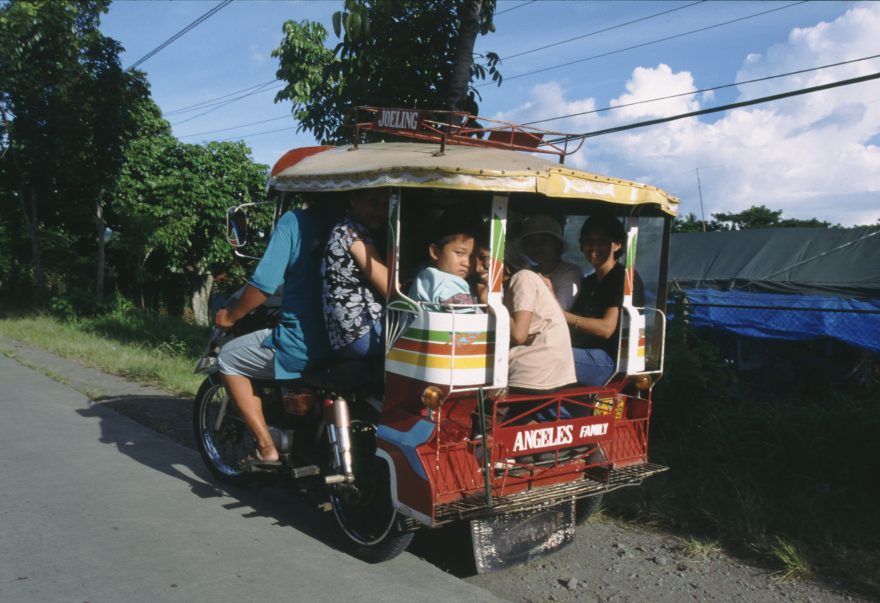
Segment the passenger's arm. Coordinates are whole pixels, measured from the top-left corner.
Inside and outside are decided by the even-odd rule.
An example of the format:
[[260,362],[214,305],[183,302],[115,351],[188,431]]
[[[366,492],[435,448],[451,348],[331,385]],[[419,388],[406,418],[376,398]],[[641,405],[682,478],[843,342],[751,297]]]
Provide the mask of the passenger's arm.
[[529,328],[532,316],[532,312],[527,310],[518,310],[513,312],[511,316],[510,335],[512,345],[522,345],[528,342],[529,338]]
[[370,244],[366,244],[361,240],[356,240],[351,243],[350,252],[355,261],[367,277],[369,281],[382,297],[387,297],[388,291],[388,272],[387,268],[380,258],[378,251],[374,245]]
[[219,310],[215,317],[215,325],[222,329],[229,329],[240,319],[261,305],[270,297],[265,293],[252,285],[247,285],[236,303],[230,308],[224,308]]
[[614,333],[617,327],[620,315],[620,306],[611,306],[607,308],[601,318],[593,318],[581,316],[570,312],[564,312],[567,324],[577,332],[586,334],[605,339],[609,339]]

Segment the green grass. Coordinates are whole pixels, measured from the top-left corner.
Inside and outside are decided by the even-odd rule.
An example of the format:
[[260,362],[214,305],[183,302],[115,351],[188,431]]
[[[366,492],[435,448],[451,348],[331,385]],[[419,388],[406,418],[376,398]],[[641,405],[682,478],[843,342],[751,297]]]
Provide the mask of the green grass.
[[92,318],[74,318],[62,320],[48,315],[28,315],[5,312],[0,315],[0,334],[81,362],[86,365],[142,383],[154,385],[176,395],[194,396],[202,378],[193,374],[193,368],[205,345],[209,334],[207,328],[187,324],[182,321],[133,310],[126,310]]

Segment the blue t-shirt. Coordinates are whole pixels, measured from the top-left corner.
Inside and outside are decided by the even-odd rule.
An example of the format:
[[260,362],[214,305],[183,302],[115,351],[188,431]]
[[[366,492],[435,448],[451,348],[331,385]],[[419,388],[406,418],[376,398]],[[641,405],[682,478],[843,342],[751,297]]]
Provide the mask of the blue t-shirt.
[[264,340],[263,346],[275,349],[275,375],[277,379],[299,379],[306,367],[320,361],[329,354],[329,345],[323,324],[321,308],[321,287],[318,258],[319,238],[319,221],[311,211],[299,209],[285,213],[278,222],[263,257],[252,276],[250,284],[270,296],[283,284],[280,321],[271,335]]
[[[470,290],[468,283],[463,279],[453,274],[445,272],[433,267],[425,267],[417,275],[409,291],[409,297],[415,301],[428,302],[438,304],[437,310],[442,309],[439,304],[478,304],[477,300]],[[454,308],[459,311],[471,309]]]

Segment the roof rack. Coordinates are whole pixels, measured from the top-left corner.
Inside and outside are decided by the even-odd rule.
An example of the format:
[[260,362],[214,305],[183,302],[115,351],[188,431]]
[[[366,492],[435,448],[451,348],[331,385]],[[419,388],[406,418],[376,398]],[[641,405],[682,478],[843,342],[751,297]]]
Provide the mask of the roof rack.
[[577,152],[583,144],[583,137],[574,148],[569,149],[569,134],[480,117],[466,112],[442,110],[424,110],[409,108],[384,108],[358,105],[355,109],[355,121],[353,146],[357,149],[361,132],[383,132],[410,139],[440,143],[438,154],[444,154],[446,144],[506,149],[557,155],[562,165],[566,156]]

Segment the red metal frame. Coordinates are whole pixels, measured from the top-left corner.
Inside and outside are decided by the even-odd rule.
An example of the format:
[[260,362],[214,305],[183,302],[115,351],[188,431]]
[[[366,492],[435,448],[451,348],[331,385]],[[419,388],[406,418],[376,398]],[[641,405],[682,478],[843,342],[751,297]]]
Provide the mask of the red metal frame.
[[[446,144],[525,151],[557,155],[562,164],[565,156],[578,152],[584,142],[582,137],[574,148],[568,149],[569,134],[485,118],[458,111],[445,111],[359,106],[354,109],[355,119],[353,146],[357,148],[363,131],[384,132],[409,139],[440,144],[439,153],[444,153]],[[562,141],[547,140],[548,135]],[[484,123],[490,126],[478,125]]]
[[[605,387],[577,387],[542,395],[512,394],[486,401],[487,419],[487,444],[475,432],[474,414],[479,405],[474,392],[453,393],[433,417],[425,407],[414,413],[417,407],[398,398],[398,404],[385,407],[381,423],[405,433],[419,420],[432,420],[436,426],[430,437],[415,449],[426,477],[418,477],[402,452],[380,441],[380,445],[394,460],[398,474],[398,499],[409,507],[436,521],[438,509],[465,500],[491,508],[491,498],[501,499],[534,491],[539,488],[581,481],[592,471],[605,472],[648,463],[648,431],[651,408],[650,395],[643,397],[621,393],[626,383],[617,382]],[[542,410],[554,409],[558,417],[563,406],[581,416],[569,419],[526,423],[529,417]],[[488,445],[490,476],[487,487],[481,451],[483,445]],[[602,455],[592,456],[600,448]],[[595,482],[597,492],[602,486]]]

